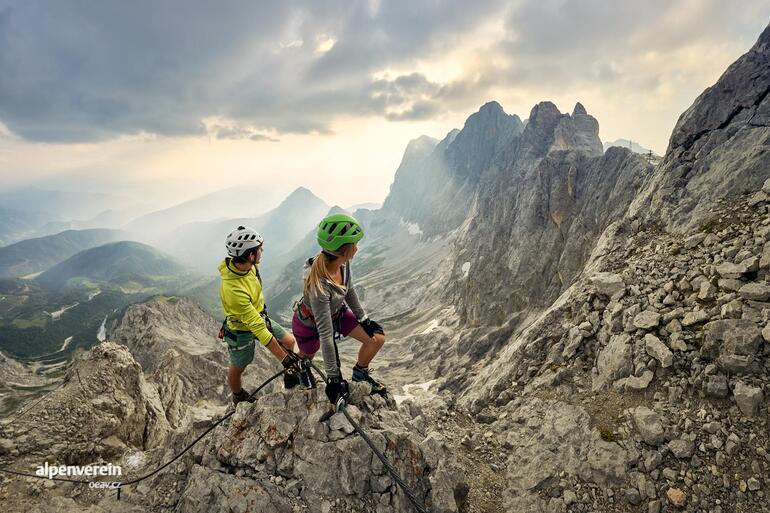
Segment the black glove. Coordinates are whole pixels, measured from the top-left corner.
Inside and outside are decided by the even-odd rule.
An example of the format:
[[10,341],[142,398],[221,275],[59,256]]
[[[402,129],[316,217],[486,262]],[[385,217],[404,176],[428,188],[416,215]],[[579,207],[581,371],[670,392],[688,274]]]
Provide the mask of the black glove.
[[284,372],[289,375],[293,374],[295,375],[300,373],[300,361],[296,354],[292,352],[287,352],[287,354],[281,362],[284,368]]
[[373,337],[375,333],[384,334],[383,328],[375,321],[367,318],[360,323],[362,327],[369,337]]
[[332,404],[336,405],[338,398],[342,397],[347,401],[349,398],[349,389],[347,381],[340,377],[331,377],[327,378],[325,390],[327,396]]

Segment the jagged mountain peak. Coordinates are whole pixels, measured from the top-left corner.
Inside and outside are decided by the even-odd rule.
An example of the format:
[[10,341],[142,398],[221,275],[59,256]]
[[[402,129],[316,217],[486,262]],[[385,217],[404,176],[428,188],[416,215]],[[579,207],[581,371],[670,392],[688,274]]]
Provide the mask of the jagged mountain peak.
[[[680,117],[672,133],[667,153],[675,151],[679,147],[687,151],[704,135],[716,129],[724,128],[732,122],[750,121],[742,116],[747,111],[759,106],[770,92],[770,25],[768,25],[753,47],[730,66],[713,86],[706,89]],[[768,120],[766,111],[758,121]]]
[[553,102],[547,101],[541,101],[534,106],[530,112],[524,134],[528,135],[540,133],[552,133],[562,114]]
[[410,140],[405,150],[402,160],[415,157],[420,158],[429,154],[436,147],[439,142],[437,139],[424,135],[420,136],[420,137]]
[[281,204],[284,204],[296,201],[322,201],[313,192],[308,189],[304,187],[300,186],[290,193],[287,197]]
[[488,102],[481,106],[478,112],[481,113],[490,113],[494,114],[498,113],[505,114],[503,107],[496,101],[493,100]]
[[581,115],[587,115],[587,112],[584,106],[579,102],[577,102],[573,110],[572,115],[573,117]]
[[460,129],[455,128],[448,132],[446,136],[440,141],[436,147],[436,151],[444,152],[454,141],[459,133],[460,133]]
[[599,125],[597,120],[592,116],[588,114],[584,106],[578,102],[575,106],[572,115],[561,113],[555,104],[549,101],[542,101],[533,107],[524,130],[523,140],[532,146],[536,154],[545,155],[553,151],[559,151],[570,150],[583,152],[592,157],[600,156],[603,152],[603,148],[599,135]]
[[506,114],[498,102],[488,102],[466,120],[463,129],[458,132],[447,148],[446,154],[457,179],[476,181],[486,169],[490,161],[503,149],[511,145],[514,138],[522,132],[523,124],[519,116]]
[[481,106],[477,112],[468,117],[463,128],[457,136],[460,137],[465,133],[488,129],[492,127],[513,127],[520,126],[522,123],[519,117],[514,114],[507,114],[499,103],[495,101],[490,101]]

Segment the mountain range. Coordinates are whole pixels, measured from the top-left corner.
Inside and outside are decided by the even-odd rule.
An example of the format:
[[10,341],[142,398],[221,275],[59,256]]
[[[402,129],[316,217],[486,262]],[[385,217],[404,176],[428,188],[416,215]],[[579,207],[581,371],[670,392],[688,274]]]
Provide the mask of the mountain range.
[[626,148],[630,150],[635,153],[646,155],[650,154],[657,155],[652,150],[648,149],[633,141],[626,139],[617,139],[614,141],[605,141],[603,144],[604,151],[606,151],[612,147],[621,147]]
[[67,230],[54,235],[24,240],[4,247],[0,247],[0,276],[9,277],[19,277],[43,271],[83,250],[110,242],[128,238],[128,234],[117,230],[97,229],[90,230]]
[[49,290],[59,291],[73,281],[106,282],[134,288],[136,283],[144,287],[149,286],[155,281],[184,273],[184,267],[168,256],[147,245],[132,241],[119,241],[87,249],[52,267],[35,278],[40,285]]

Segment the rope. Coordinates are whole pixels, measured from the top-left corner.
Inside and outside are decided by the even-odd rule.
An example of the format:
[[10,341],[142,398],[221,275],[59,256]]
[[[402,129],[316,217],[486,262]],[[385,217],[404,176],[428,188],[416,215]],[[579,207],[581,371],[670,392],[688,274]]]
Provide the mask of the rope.
[[[120,494],[121,488],[138,483],[149,478],[158,473],[173,463],[199,442],[203,438],[223,422],[234,414],[236,410],[234,410],[225,415],[206,430],[171,459],[151,472],[138,478],[125,482],[119,484],[117,488],[117,498],[120,499]],[[50,479],[47,477],[18,471],[3,467],[0,467],[0,472],[26,477],[41,479]],[[285,370],[281,370],[261,384],[261,385],[248,396],[252,399],[258,392],[275,379],[283,374]],[[89,484],[89,481],[78,480],[54,477],[49,480],[68,482],[80,484]]]
[[385,456],[376,447],[373,442],[360,426],[350,415],[347,411],[345,403],[342,402],[339,409],[344,415],[358,433],[387,469],[391,476],[396,482],[405,494],[417,511],[421,513],[426,513],[426,509],[421,505],[415,495],[408,486],[401,478],[396,470]]
[[[120,495],[120,488],[138,483],[156,474],[177,460],[209,433],[223,422],[234,414],[236,411],[235,409],[224,416],[211,426],[170,460],[153,471],[143,476],[121,484],[118,490],[118,499]],[[252,399],[258,392],[275,379],[283,374],[285,370],[282,370],[275,374],[264,382],[248,396]]]
[[[427,513],[426,509],[421,505],[414,493],[401,478],[397,471],[382,452],[378,450],[373,441],[347,411],[345,401],[341,399],[338,403],[338,408],[352,425],[354,429],[362,438],[386,468],[391,476],[407,497],[414,507],[420,513]],[[171,459],[151,472],[140,477],[126,482],[119,483],[117,489],[117,499],[120,500],[121,488],[139,483],[157,474],[176,461],[219,425],[234,414],[236,409],[225,415],[206,430]],[[17,471],[0,466],[0,471],[17,476],[41,479],[49,479],[49,477]],[[269,378],[250,394],[248,398],[253,398],[256,394],[271,382],[283,374],[283,369]],[[83,484],[88,484],[91,482],[57,477],[49,480]],[[319,374],[326,381],[326,375],[310,360],[306,360]]]
[[[344,399],[339,399],[337,405],[337,409],[343,413],[354,429],[362,438],[386,468],[393,479],[402,490],[414,507],[420,513],[427,513],[425,507],[421,505],[414,493],[403,480],[399,475],[397,471],[382,452],[378,450],[374,443],[371,439],[361,427],[350,415],[347,411]],[[322,376],[325,381],[327,376],[310,360],[305,360]]]
[[30,404],[26,407],[17,412],[11,420],[5,426],[7,427],[12,425],[19,419],[24,416],[36,406],[40,402],[51,394],[59,389],[65,384],[69,382],[69,377],[63,379],[58,383],[56,387],[46,392],[40,397],[35,400]]

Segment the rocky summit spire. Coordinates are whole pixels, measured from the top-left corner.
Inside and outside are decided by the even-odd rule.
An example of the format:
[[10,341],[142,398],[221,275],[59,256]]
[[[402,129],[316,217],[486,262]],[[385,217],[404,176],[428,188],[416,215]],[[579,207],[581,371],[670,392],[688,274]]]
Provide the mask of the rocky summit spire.
[[583,152],[592,157],[599,156],[604,152],[598,134],[599,128],[598,121],[588,114],[581,103],[577,103],[572,114],[562,114],[552,102],[545,101],[537,104],[532,110],[524,134],[524,139],[533,149],[536,155],[544,156],[553,151],[563,151],[570,150]]
[[564,116],[560,121],[555,131],[553,144],[551,150],[565,149],[585,152],[589,156],[594,157],[603,155],[603,147],[599,135],[599,125],[597,120],[588,114],[582,104],[577,103],[571,116]]
[[586,116],[588,115],[586,110],[584,106],[579,102],[577,102],[573,110],[572,117],[579,116]]
[[467,119],[464,126],[447,149],[447,159],[451,164],[455,176],[462,180],[470,179],[475,181],[487,168],[489,163],[500,150],[510,145],[514,137],[523,131],[523,123],[517,115],[507,115],[497,101],[489,101]]

